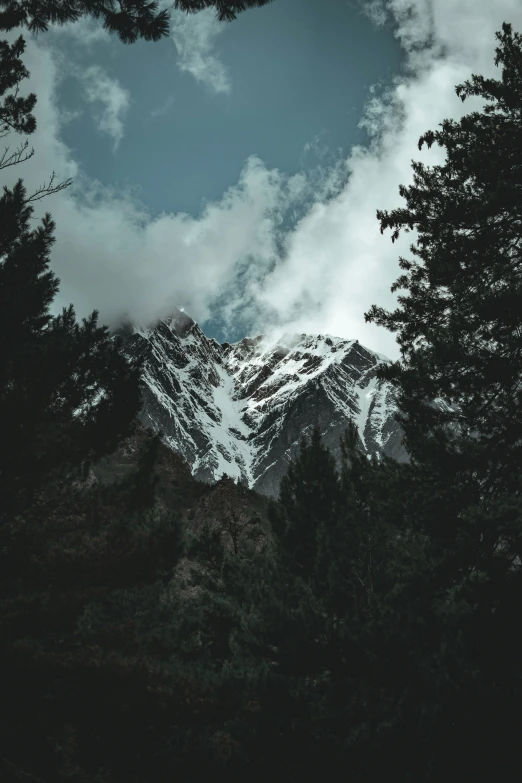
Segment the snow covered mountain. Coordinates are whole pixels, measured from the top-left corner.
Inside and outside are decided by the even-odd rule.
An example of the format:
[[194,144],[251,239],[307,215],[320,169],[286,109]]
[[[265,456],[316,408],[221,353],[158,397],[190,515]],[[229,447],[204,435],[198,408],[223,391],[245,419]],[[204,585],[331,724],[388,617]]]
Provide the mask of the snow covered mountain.
[[224,472],[264,494],[275,496],[290,459],[298,452],[300,438],[318,424],[325,442],[338,459],[340,455],[339,441],[349,418],[357,423],[361,448],[369,454],[385,454],[403,462],[407,459],[399,426],[395,420],[394,396],[390,386],[375,379],[378,365],[389,360],[359,344],[357,340],[347,340],[326,335],[287,335],[275,344],[262,336],[244,339],[234,344],[221,344],[206,337],[198,325],[184,312],[179,310],[150,328],[126,327],[120,331],[125,353],[144,357],[144,404],[140,417],[145,425],[163,433],[165,442],[186,460],[196,478],[206,481],[218,480]]

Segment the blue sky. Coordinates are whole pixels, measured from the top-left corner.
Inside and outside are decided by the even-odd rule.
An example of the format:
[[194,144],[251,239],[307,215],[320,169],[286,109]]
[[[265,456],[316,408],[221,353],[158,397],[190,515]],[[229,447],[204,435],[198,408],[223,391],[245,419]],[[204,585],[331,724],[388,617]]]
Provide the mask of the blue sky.
[[[404,59],[400,44],[394,37],[391,23],[378,29],[358,7],[339,0],[277,0],[268,6],[241,14],[232,24],[217,25],[214,52],[222,66],[222,79],[212,81],[212,67],[206,80],[196,81],[192,72],[177,67],[178,54],[172,40],[123,46],[113,39],[78,50],[74,40],[65,40],[64,52],[83,70],[96,63],[130,94],[124,133],[115,152],[108,139],[101,145],[94,117],[81,115],[64,129],[63,139],[75,152],[87,174],[106,184],[126,182],[137,188],[153,215],[166,210],[199,213],[205,200],[216,200],[237,181],[245,160],[254,153],[268,166],[292,175],[348,153],[353,143],[364,143],[367,133],[358,126],[371,84],[389,83]],[[81,110],[84,98],[78,87],[78,77],[70,76],[59,86],[59,102],[69,111]],[[196,15],[189,20],[195,28],[200,21]]]
[[417,151],[418,136],[443,121],[481,108],[480,101],[460,102],[453,88],[474,73],[500,77],[494,65],[495,33],[505,20],[522,30],[522,4],[517,0],[275,0],[270,6],[245,12],[232,23],[219,23],[211,10],[189,16],[173,11],[169,38],[125,46],[89,18],[35,37],[23,32],[28,44],[24,59],[32,75],[25,88],[36,92],[38,130],[30,140],[36,155],[21,168],[2,172],[2,185],[22,176],[31,192],[55,171],[57,180],[73,177],[74,185],[38,204],[37,216],[49,209],[57,223],[53,265],[62,282],[57,307],[73,302],[82,317],[95,308],[109,325],[125,317],[144,323],[168,314],[173,305],[183,306],[216,338],[234,340],[251,333],[291,331],[321,332],[354,339],[393,358],[399,354],[393,335],[364,321],[364,313],[373,303],[392,308],[396,300],[389,290],[399,273],[398,258],[407,254],[412,234],[392,244],[388,233],[381,237],[375,211],[400,206],[399,185],[411,183],[411,159],[433,164],[444,160],[440,149]]

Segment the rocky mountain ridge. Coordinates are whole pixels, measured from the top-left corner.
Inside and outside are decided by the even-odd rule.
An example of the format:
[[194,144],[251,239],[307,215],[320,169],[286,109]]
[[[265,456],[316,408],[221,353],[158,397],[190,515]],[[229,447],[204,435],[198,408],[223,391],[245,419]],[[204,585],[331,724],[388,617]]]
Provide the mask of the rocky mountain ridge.
[[348,340],[327,335],[287,335],[275,341],[262,336],[221,344],[205,335],[196,322],[180,309],[151,327],[127,326],[120,331],[125,353],[144,358],[144,403],[140,418],[146,426],[163,433],[165,443],[184,458],[197,479],[213,482],[225,474],[266,495],[275,496],[290,459],[297,453],[301,437],[318,424],[324,440],[336,457],[340,456],[339,441],[349,419],[355,420],[358,430],[361,449],[368,454],[391,456],[400,461],[407,460],[400,428],[395,419],[395,397],[390,385],[376,379],[376,370],[387,358],[360,345],[357,340]]

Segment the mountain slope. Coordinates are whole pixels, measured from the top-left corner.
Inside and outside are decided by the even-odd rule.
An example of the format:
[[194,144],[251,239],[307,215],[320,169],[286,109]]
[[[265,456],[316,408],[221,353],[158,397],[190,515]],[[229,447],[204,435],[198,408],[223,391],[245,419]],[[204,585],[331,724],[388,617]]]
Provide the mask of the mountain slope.
[[336,456],[340,456],[339,441],[349,417],[357,423],[361,449],[370,454],[385,454],[401,461],[408,459],[401,442],[401,431],[395,419],[394,395],[390,386],[375,379],[377,367],[387,359],[354,341],[323,335],[286,335],[275,343],[261,336],[223,345],[206,337],[198,325],[184,312],[177,310],[170,318],[161,320],[152,328],[127,327],[121,330],[125,353],[144,357],[144,405],[140,416],[144,424],[164,434],[165,442],[186,460],[196,478],[212,482],[225,473],[267,495],[275,495],[290,460],[297,452],[302,435],[318,423],[325,442]]

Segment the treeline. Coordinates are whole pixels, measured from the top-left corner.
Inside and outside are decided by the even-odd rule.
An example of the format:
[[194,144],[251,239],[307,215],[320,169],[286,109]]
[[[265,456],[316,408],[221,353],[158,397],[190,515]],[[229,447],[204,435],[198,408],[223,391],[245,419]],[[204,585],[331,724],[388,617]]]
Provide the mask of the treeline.
[[[422,136],[419,145],[437,143],[447,151],[444,166],[414,165],[414,184],[400,189],[407,207],[377,214],[383,231],[417,230],[417,239],[393,289],[402,291],[394,313],[373,306],[366,318],[396,332],[403,358],[379,372],[395,385],[410,463],[368,459],[358,450],[355,426],[348,424],[340,470],[314,430],[283,480],[279,501],[270,505],[268,530],[258,518],[238,527],[233,507],[229,525],[190,531],[186,511],[192,501],[183,488],[162,488],[158,465],[163,447],[158,438],[142,438],[134,468],[110,482],[91,483],[92,469],[135,434],[140,403],[140,366],[127,360],[95,314],[79,323],[71,306],[56,317],[50,311],[59,283],[49,267],[54,228],[50,215],[31,229],[32,201],[59,184],[28,197],[22,181],[0,198],[0,775],[2,780],[91,783],[191,783],[222,775],[231,782],[278,783],[324,778],[333,781],[444,781],[518,779],[518,750],[522,727],[522,494],[522,37],[504,23],[494,61],[503,68],[500,81],[476,76],[456,89],[460,97],[482,96],[484,108]],[[35,96],[19,97],[18,85],[28,75],[22,63],[24,42],[0,47],[0,118],[3,132],[32,133]],[[41,5],[6,3],[0,24],[19,7],[34,15]],[[23,161],[25,146],[14,159],[3,157],[0,167]],[[141,5],[125,6],[138,26]],[[95,13],[88,4],[70,5],[73,12]],[[192,567],[180,576],[182,558]]]

